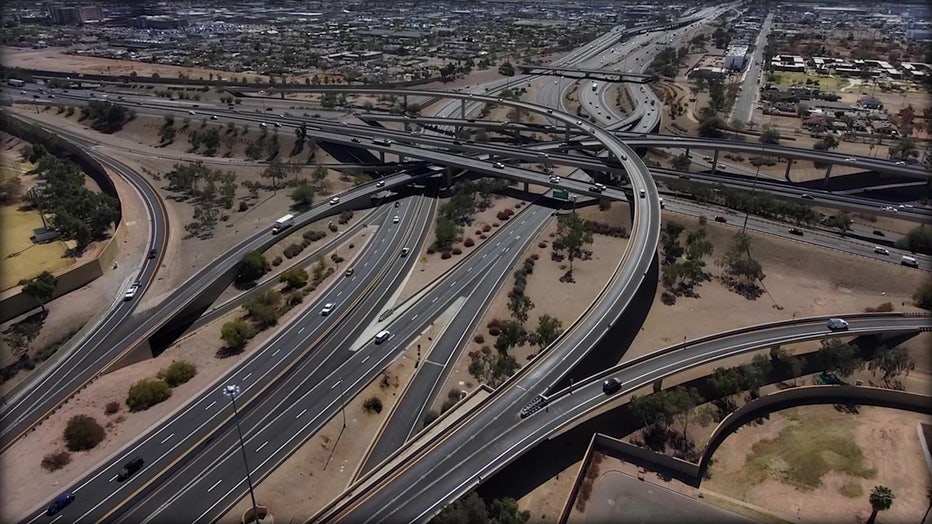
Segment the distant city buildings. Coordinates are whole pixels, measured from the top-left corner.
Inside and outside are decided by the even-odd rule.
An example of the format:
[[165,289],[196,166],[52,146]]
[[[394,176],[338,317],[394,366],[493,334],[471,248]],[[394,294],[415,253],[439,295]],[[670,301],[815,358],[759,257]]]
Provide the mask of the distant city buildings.
[[81,25],[90,22],[98,22],[104,19],[103,10],[98,6],[69,7],[59,6],[49,6],[49,16],[53,24],[68,25]]

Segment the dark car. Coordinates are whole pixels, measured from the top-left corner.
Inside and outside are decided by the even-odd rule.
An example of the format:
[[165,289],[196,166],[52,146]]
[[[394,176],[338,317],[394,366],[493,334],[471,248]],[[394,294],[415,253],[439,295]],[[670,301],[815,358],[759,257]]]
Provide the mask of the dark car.
[[117,480],[121,482],[124,481],[140,470],[143,467],[144,463],[143,459],[139,457],[136,457],[131,460],[125,464],[118,475]]
[[883,231],[879,230],[874,230],[873,233],[874,235],[884,237],[885,235],[885,233]]
[[149,251],[148,259],[154,259],[157,255],[157,249],[154,248]]
[[787,231],[791,234],[799,236],[803,236],[804,235],[803,231],[797,228],[791,228]]
[[60,495],[55,499],[52,502],[46,509],[46,515],[51,516],[55,515],[75,500],[75,496],[69,492],[64,494]]
[[718,215],[720,216],[714,216],[714,221],[722,223],[727,223],[727,219],[723,216]]
[[610,395],[616,393],[621,389],[622,383],[616,378],[612,377],[604,381],[602,387],[603,391],[606,395]]

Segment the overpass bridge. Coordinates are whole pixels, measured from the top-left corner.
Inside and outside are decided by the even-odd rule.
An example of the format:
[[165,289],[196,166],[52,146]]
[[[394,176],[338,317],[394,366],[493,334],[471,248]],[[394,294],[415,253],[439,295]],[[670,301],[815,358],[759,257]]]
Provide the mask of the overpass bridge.
[[656,76],[652,75],[595,69],[587,69],[579,68],[547,66],[535,64],[518,64],[517,68],[524,74],[553,76],[558,75],[570,78],[602,80],[607,82],[620,83],[631,83],[644,84],[656,80]]

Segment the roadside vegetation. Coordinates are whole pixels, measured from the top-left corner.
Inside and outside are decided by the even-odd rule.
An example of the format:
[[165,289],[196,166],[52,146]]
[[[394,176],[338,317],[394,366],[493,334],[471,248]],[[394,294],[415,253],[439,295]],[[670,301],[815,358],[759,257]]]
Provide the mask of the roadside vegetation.
[[705,257],[713,254],[713,245],[706,237],[706,229],[702,225],[698,230],[687,234],[685,247],[680,244],[679,237],[686,227],[674,221],[667,221],[661,231],[661,282],[665,289],[661,297],[663,303],[669,305],[675,304],[677,297],[684,296],[699,298],[694,288],[702,282],[710,280],[711,276],[705,269]]
[[[490,178],[483,178],[473,181],[468,180],[456,182],[448,201],[441,205],[438,209],[435,231],[435,239],[432,245],[427,248],[428,255],[439,251],[443,257],[449,258],[449,254],[453,252],[455,243],[463,241],[462,236],[464,227],[471,226],[473,222],[472,217],[474,213],[487,209],[491,206],[496,192],[504,190],[508,185],[507,181]],[[507,216],[499,219],[507,220]]]
[[435,524],[492,523],[522,524],[530,520],[530,511],[519,511],[517,501],[511,498],[495,499],[487,502],[480,498],[474,490],[447,506],[435,517],[430,522]]
[[41,145],[32,145],[24,150],[24,158],[37,166],[34,172],[45,185],[41,191],[30,192],[28,196],[28,206],[35,209],[48,218],[49,226],[57,230],[63,239],[76,241],[75,253],[81,253],[92,241],[104,239],[120,217],[120,205],[117,199],[106,194],[93,192],[85,187],[85,174],[77,165],[70,161],[59,158],[51,154]]
[[184,226],[188,234],[186,238],[198,237],[202,239],[211,238],[218,223],[229,219],[230,215],[223,211],[232,209],[238,186],[235,173],[210,168],[200,162],[174,164],[174,169],[163,176],[169,182],[165,190],[178,194],[178,200],[189,200],[194,207],[192,221]]
[[102,102],[92,101],[87,105],[82,107],[79,122],[88,119],[91,121],[90,126],[93,129],[103,133],[110,134],[120,131],[124,125],[136,117],[136,112],[121,105],[108,102]]

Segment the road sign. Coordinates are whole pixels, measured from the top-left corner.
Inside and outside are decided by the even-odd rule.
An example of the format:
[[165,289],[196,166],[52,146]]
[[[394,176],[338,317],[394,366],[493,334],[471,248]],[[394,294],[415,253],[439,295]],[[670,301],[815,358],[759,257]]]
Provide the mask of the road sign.
[[554,190],[553,193],[553,197],[558,199],[567,200],[569,199],[569,194],[567,190]]

